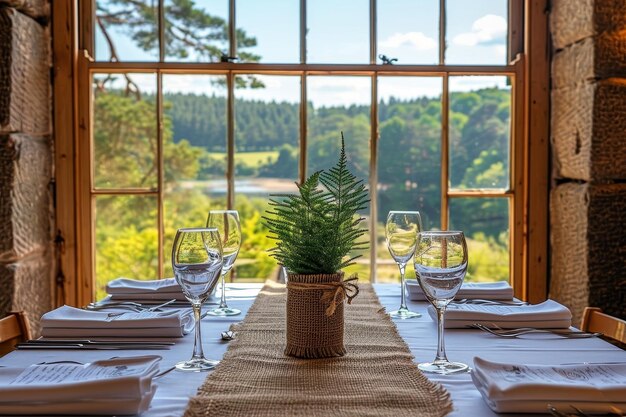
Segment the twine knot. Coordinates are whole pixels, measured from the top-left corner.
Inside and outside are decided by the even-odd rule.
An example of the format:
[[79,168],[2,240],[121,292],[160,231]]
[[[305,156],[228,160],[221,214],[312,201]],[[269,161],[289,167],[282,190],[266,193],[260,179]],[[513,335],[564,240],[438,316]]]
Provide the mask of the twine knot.
[[286,286],[290,289],[303,290],[322,290],[323,292],[320,301],[323,303],[327,303],[328,305],[325,311],[326,316],[331,316],[335,313],[337,306],[344,302],[346,299],[348,304],[351,304],[352,300],[358,295],[359,289],[355,282],[359,280],[355,274],[349,278],[338,282],[324,283],[304,283],[288,282]]

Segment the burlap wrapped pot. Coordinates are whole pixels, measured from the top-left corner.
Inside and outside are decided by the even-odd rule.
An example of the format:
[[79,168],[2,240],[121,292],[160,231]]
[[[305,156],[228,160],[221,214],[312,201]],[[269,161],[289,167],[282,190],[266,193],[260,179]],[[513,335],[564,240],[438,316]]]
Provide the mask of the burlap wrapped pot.
[[332,274],[304,275],[288,273],[286,313],[286,342],[285,355],[301,358],[322,358],[342,356],[346,353],[344,342],[344,299],[346,295],[346,285],[350,286],[354,294],[349,296],[349,300],[355,296],[359,289],[353,284],[347,284],[343,280],[344,272]]

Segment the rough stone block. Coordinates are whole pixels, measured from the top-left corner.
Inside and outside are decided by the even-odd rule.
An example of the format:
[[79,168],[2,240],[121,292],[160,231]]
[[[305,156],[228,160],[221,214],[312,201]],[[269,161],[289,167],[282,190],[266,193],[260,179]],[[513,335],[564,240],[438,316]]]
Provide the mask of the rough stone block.
[[[0,264],[0,288],[2,292],[0,299],[0,317],[10,311],[26,311],[35,337],[40,333],[40,317],[52,308],[51,297],[51,274],[52,264],[50,251],[36,257],[32,257],[10,264]],[[10,293],[3,293],[6,288]]]
[[601,306],[605,312],[622,318],[626,318],[626,233],[626,184],[595,185],[574,183],[567,183],[558,186],[552,190],[550,205],[551,229],[551,267],[550,296],[568,306],[573,312],[575,324],[579,323],[585,306]]
[[553,0],[550,15],[550,28],[552,33],[553,45],[557,50],[588,37],[592,36],[595,32],[593,21],[593,17],[595,0]]
[[573,88],[553,89],[551,108],[552,113],[551,122],[553,158],[556,177],[592,181],[601,181],[626,179],[626,143],[626,80],[611,79],[598,82],[581,84]]
[[553,0],[550,16],[550,24],[554,48],[558,50],[588,37],[600,34],[604,32],[619,32],[626,29],[626,1],[622,0]]
[[47,251],[51,241],[51,198],[49,188],[51,173],[51,151],[48,137],[34,137],[22,134],[0,135],[0,263],[6,263]]
[[50,110],[51,106],[50,87],[50,44],[48,30],[32,19],[11,8],[0,8],[0,76],[0,132],[21,132],[33,134],[49,134],[51,129],[50,124]]
[[50,11],[49,4],[47,0],[0,0],[0,6],[2,5],[14,8],[23,13],[37,20],[42,23],[48,22]]
[[553,88],[559,88],[572,87],[579,84],[601,78],[619,77],[626,78],[626,32],[621,36],[613,32],[606,32],[599,36],[587,38],[580,42],[569,46],[554,55],[552,66],[552,74]]

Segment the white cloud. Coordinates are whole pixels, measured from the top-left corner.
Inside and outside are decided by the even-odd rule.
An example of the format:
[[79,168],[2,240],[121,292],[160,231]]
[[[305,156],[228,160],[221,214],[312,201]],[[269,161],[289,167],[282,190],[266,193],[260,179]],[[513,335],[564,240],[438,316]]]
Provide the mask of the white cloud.
[[396,33],[390,36],[385,40],[380,42],[380,47],[387,48],[411,47],[417,50],[429,50],[437,48],[437,41],[434,39],[427,36],[421,32],[408,32],[406,33]]
[[475,46],[479,44],[501,43],[503,41],[507,31],[507,20],[501,16],[490,14],[488,14],[476,20],[472,25],[471,32],[462,33],[454,37],[452,41],[455,45],[466,46]]

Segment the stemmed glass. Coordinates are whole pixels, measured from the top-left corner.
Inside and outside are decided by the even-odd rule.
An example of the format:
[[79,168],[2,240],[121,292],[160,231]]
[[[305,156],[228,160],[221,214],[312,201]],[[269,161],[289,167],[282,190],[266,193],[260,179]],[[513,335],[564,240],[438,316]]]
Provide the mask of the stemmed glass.
[[387,217],[385,232],[387,245],[390,253],[393,258],[398,265],[401,276],[401,304],[398,310],[390,312],[389,315],[396,318],[405,319],[421,317],[421,314],[409,310],[406,304],[406,293],[405,270],[407,264],[413,256],[416,247],[417,239],[417,234],[421,229],[421,218],[419,212],[415,211],[390,211]]
[[241,234],[239,216],[237,210],[211,210],[208,215],[207,222],[207,227],[213,227],[218,229],[222,239],[223,255],[224,261],[221,276],[221,299],[219,307],[209,311],[208,314],[215,316],[232,316],[240,314],[241,310],[228,307],[225,295],[225,277],[232,267],[238,255],[241,243]]
[[429,302],[433,305],[437,312],[438,324],[438,344],[436,356],[433,362],[418,364],[419,369],[425,372],[441,374],[448,374],[466,371],[469,369],[468,365],[461,363],[448,361],[445,350],[444,337],[444,316],[447,305],[452,301],[462,284],[467,270],[468,262],[467,247],[463,232],[457,231],[429,231],[419,233],[417,247],[415,253],[414,264],[418,280]]
[[215,367],[220,361],[205,358],[203,352],[200,326],[201,314],[201,306],[217,284],[223,262],[222,245],[218,230],[214,228],[184,228],[177,231],[172,250],[172,265],[175,277],[185,296],[192,306],[195,320],[195,338],[192,358],[187,361],[179,362],[175,367],[180,370],[197,372],[209,370]]

